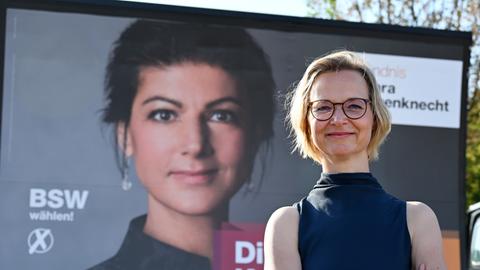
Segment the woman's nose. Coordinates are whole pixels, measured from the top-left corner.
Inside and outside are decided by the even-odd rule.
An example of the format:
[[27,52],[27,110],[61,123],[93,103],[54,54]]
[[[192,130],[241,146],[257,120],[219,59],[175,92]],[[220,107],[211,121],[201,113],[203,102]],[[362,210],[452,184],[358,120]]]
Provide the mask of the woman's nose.
[[198,158],[205,157],[213,154],[213,149],[210,140],[210,132],[207,123],[203,119],[199,119],[185,124],[183,128],[184,137],[183,144],[183,148],[182,155],[189,155]]
[[345,122],[348,118],[345,114],[342,108],[342,105],[340,104],[336,104],[335,107],[333,114],[331,118],[331,122],[334,123],[340,123]]

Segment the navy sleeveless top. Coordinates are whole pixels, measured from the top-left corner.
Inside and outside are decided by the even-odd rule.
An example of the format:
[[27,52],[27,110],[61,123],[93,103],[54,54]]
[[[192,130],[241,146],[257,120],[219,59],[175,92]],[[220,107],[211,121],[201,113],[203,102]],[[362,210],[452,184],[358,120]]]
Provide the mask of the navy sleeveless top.
[[330,270],[365,269],[372,270],[411,270],[411,246],[406,217],[406,202],[398,199],[385,192],[375,178],[369,173],[351,173],[329,174],[323,173],[311,192],[296,205],[300,215],[299,225],[298,246],[303,270],[310,270],[315,269]]

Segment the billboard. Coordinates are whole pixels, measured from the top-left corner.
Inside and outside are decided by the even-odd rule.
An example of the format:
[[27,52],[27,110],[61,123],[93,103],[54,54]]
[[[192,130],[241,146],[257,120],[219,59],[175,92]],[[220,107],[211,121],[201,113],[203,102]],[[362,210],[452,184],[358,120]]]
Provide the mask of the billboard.
[[460,241],[463,236],[464,193],[465,73],[468,56],[468,35],[461,33],[393,28],[381,26],[330,22],[277,16],[269,16],[114,2],[109,3],[37,2],[13,1],[5,6],[0,164],[0,208],[3,215],[0,227],[6,233],[0,247],[0,269],[102,269],[116,265],[154,267],[162,269],[263,269],[263,228],[274,209],[299,201],[313,187],[321,172],[320,167],[291,153],[291,143],[284,122],[283,99],[311,60],[332,50],[345,48],[358,52],[372,67],[393,120],[392,132],[380,152],[380,159],[371,164],[372,172],[388,192],[404,200],[424,201],[436,212],[442,230],[449,269],[460,269]]

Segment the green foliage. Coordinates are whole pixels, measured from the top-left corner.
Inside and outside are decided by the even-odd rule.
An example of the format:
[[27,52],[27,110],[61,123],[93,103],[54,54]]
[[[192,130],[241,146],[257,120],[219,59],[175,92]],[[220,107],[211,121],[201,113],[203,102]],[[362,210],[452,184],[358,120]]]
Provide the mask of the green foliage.
[[466,161],[467,164],[466,171],[467,205],[480,201],[480,91],[478,87],[470,99],[470,102],[468,114],[467,131],[467,138]]
[[395,1],[391,0],[380,1],[366,0],[339,1],[333,0],[307,0],[307,4],[310,10],[310,14],[315,17],[327,19],[347,20],[361,22],[423,27],[449,30],[472,31],[472,38],[471,55],[469,73],[469,94],[467,118],[466,163],[466,190],[467,206],[476,202],[480,202],[480,73],[480,0],[399,0]]
[[338,14],[336,7],[336,0],[310,0],[307,2],[308,12],[308,16],[313,17],[331,19],[339,19],[335,16]]

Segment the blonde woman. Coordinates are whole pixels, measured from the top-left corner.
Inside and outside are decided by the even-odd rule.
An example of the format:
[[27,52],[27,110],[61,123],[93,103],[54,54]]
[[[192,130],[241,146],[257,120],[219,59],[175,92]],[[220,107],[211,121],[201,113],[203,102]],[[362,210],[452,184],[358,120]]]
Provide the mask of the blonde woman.
[[283,207],[274,212],[268,222],[265,234],[265,270],[327,269],[382,269],[397,270],[418,269],[446,269],[443,258],[441,235],[437,219],[433,211],[423,203],[402,201],[385,192],[370,172],[369,162],[377,158],[380,146],[389,132],[391,127],[390,116],[381,99],[374,76],[363,60],[352,52],[339,51],[314,60],[308,67],[301,80],[290,96],[288,120],[294,136],[295,149],[305,158],[311,158],[322,166],[323,173],[310,193],[294,206]]

